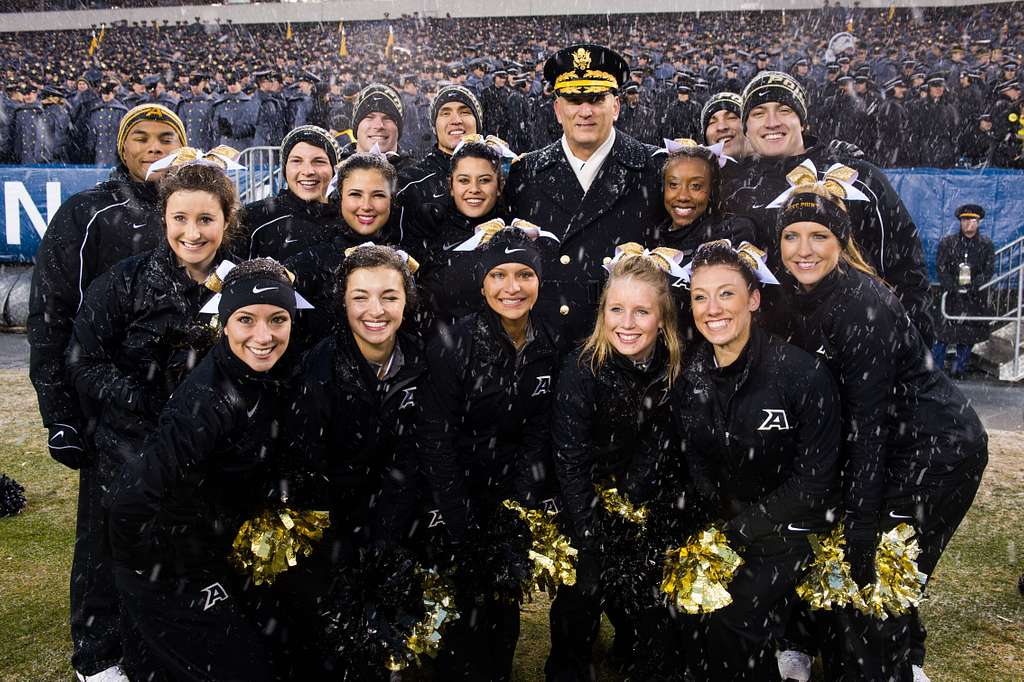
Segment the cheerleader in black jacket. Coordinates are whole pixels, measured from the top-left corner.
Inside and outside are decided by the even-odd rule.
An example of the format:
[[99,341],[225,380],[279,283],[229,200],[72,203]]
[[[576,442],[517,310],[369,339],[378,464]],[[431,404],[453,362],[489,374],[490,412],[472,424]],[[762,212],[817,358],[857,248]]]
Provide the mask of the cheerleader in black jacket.
[[[475,542],[472,532],[467,535],[467,516],[473,526],[487,528],[504,499],[513,499],[529,507],[539,507],[554,494],[554,476],[550,460],[550,411],[560,359],[558,334],[550,324],[531,313],[542,281],[540,258],[534,239],[554,237],[529,224],[480,233],[468,246],[477,247],[466,254],[475,261],[476,280],[484,302],[484,310],[465,316],[453,328],[441,328],[428,345],[429,378],[422,399],[417,430],[421,460],[450,535],[457,541]],[[519,595],[477,594],[480,584],[457,583],[460,619],[445,631],[445,648],[438,662],[441,679],[509,680],[519,628]]]
[[[844,202],[823,184],[798,185],[779,213],[780,256],[787,273],[782,275],[784,315],[777,316],[791,342],[825,361],[839,384],[843,412],[844,472],[844,517],[853,577],[861,587],[874,579],[873,560],[878,534],[906,521],[917,530],[921,551],[919,569],[930,576],[943,550],[973,502],[987,459],[987,433],[962,394],[930,361],[929,351],[900,301],[862,260],[853,240]],[[911,665],[923,666],[925,637],[916,614],[874,624],[846,611],[836,613],[842,646],[826,646],[824,653],[838,655],[845,679],[911,679]]]
[[102,483],[107,487],[123,462],[135,456],[154,426],[169,395],[216,341],[216,329],[210,326],[211,316],[199,311],[214,294],[203,284],[225,256],[237,229],[237,192],[222,168],[210,162],[190,162],[172,169],[160,186],[160,205],[165,225],[165,241],[154,250],[122,261],[90,285],[75,322],[73,338],[68,350],[68,371],[82,399],[99,407],[95,441]]
[[249,237],[249,258],[270,257],[281,262],[314,245],[329,243],[343,228],[336,199],[330,196],[328,191],[340,153],[336,140],[328,131],[313,125],[304,125],[291,130],[282,141],[280,151],[282,174],[286,185],[275,195],[246,205],[243,216],[245,232]]
[[448,183],[448,196],[434,199],[423,209],[423,225],[425,232],[424,256],[425,260],[421,280],[429,310],[437,323],[449,328],[467,314],[483,310],[479,289],[480,278],[475,276],[476,259],[473,253],[456,250],[458,246],[472,237],[477,226],[505,217],[506,209],[502,198],[510,156],[515,157],[500,140],[491,136],[485,140],[477,135],[465,135],[452,155]]
[[[682,367],[682,351],[676,329],[676,307],[669,291],[668,262],[657,255],[623,244],[610,266],[610,276],[601,297],[596,325],[583,347],[567,357],[560,372],[552,414],[552,443],[556,468],[574,545],[579,548],[576,586],[561,586],[551,608],[551,650],[545,669],[549,680],[593,680],[592,651],[603,607],[629,613],[629,618],[616,618],[624,628],[639,615],[632,604],[621,604],[621,595],[605,593],[601,574],[616,559],[605,552],[615,539],[602,537],[595,522],[597,499],[595,485],[617,488],[631,503],[642,504],[652,498],[660,485],[662,454],[679,451],[671,418],[668,394]],[[632,639],[631,633],[616,632],[616,638]]]
[[262,509],[275,494],[278,417],[286,405],[287,352],[292,318],[298,301],[283,268],[269,258],[241,263],[226,275],[216,309],[223,328],[222,338],[175,391],[139,454],[128,462],[114,488],[110,517],[110,538],[115,564],[115,576],[130,633],[124,640],[136,647],[125,659],[131,679],[168,679],[210,682],[229,680],[273,680],[260,632],[243,608],[245,585],[226,561],[240,523]]
[[734,602],[705,616],[682,616],[689,668],[698,680],[779,680],[774,648],[781,636],[801,570],[811,553],[806,534],[827,529],[840,497],[839,468],[839,399],[834,381],[819,359],[760,330],[752,318],[759,305],[761,283],[777,284],[758,251],[745,243],[737,252],[726,239],[701,245],[690,267],[690,295],[696,328],[708,343],[699,345],[673,392],[673,411],[704,516],[724,518],[723,532],[745,561],[728,588]]
[[[692,260],[697,247],[704,243],[718,239],[728,239],[733,243],[754,242],[755,223],[745,216],[723,213],[721,203],[722,169],[719,156],[710,148],[698,145],[691,140],[666,141],[666,154],[662,175],[663,204],[668,218],[657,226],[654,237],[656,244],[679,250],[684,263]],[[690,297],[681,278],[672,278],[672,292],[679,304],[679,320],[681,338],[685,344],[700,339],[693,326],[693,318],[690,312]]]
[[[318,637],[324,630],[322,605],[337,578],[355,570],[368,551],[405,540],[418,504],[412,430],[426,367],[420,340],[405,324],[417,301],[408,255],[388,247],[369,244],[350,248],[338,271],[338,296],[343,296],[342,315],[332,335],[320,342],[303,358],[286,427],[289,451],[301,457],[312,476],[300,475],[290,496],[296,506],[330,511],[331,526],[312,554],[275,582],[274,592],[279,601],[289,654],[288,679],[374,679],[389,674],[380,662],[351,659],[323,647]],[[373,599],[375,595],[353,594],[351,600]]]
[[338,271],[348,249],[365,243],[388,244],[404,249],[418,260],[421,256],[420,231],[403,207],[394,202],[396,171],[383,154],[357,153],[349,156],[339,165],[336,179],[339,196],[341,224],[332,238],[309,247],[285,260],[286,267],[296,275],[296,286],[313,305],[313,309],[300,313],[302,324],[299,336],[296,340],[298,347],[305,350],[327,337],[338,319],[338,304],[343,297],[335,291]]

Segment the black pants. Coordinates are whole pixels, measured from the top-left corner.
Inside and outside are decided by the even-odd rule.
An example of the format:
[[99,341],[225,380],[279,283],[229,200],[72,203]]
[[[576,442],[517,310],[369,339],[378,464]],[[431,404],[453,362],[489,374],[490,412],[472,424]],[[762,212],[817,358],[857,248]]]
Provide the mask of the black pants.
[[593,660],[593,647],[598,637],[602,612],[607,613],[615,629],[613,653],[626,663],[631,664],[639,635],[638,626],[641,618],[639,605],[626,603],[616,594],[606,591],[601,583],[602,558],[597,551],[581,552],[577,572],[577,583],[572,586],[560,585],[549,612],[551,647],[545,666],[546,679],[555,682],[572,682],[596,680],[597,676]]
[[[827,679],[848,681],[873,680],[907,682],[913,679],[912,665],[924,666],[926,630],[915,607],[908,614],[879,621],[847,609],[831,612],[811,612],[804,608],[787,635],[796,648],[812,653],[821,650]],[[956,471],[938,476],[925,476],[915,491],[904,493],[890,492],[886,498],[881,531],[887,531],[904,521],[917,529],[916,539],[921,552],[918,558],[918,569],[931,576],[945,548],[973,503],[987,462],[987,442],[976,455],[968,458]]]
[[119,565],[115,567],[115,580],[122,597],[126,635],[125,668],[132,680],[190,682],[272,682],[274,675],[264,640],[247,611],[241,582],[227,571],[206,573],[185,578],[151,578]]
[[680,615],[683,625],[682,635],[690,670],[697,681],[754,682],[780,680],[775,653],[783,636],[795,596],[794,589],[811,554],[810,546],[804,537],[785,538],[770,536],[738,550],[744,561],[728,587],[733,600],[731,604],[711,613],[698,616]]
[[492,594],[476,595],[461,593],[456,586],[456,604],[459,614],[459,619],[448,625],[444,631],[442,647],[436,662],[437,680],[462,680],[474,682],[478,680],[506,681],[511,679],[513,659],[520,632],[520,605],[518,600]]
[[97,466],[80,468],[76,532],[70,583],[70,623],[73,646],[72,664],[74,669],[84,674],[94,674],[117,664],[122,656],[120,625],[120,607],[106,535],[106,513],[102,503],[103,491]]

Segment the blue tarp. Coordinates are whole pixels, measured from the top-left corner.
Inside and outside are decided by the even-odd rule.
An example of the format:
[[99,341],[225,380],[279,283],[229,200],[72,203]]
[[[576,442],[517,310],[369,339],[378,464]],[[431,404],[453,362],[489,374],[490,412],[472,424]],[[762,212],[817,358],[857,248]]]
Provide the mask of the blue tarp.
[[[938,240],[959,228],[953,213],[956,207],[965,203],[977,203],[985,207],[987,214],[981,229],[998,247],[1024,234],[1024,172],[1002,169],[978,170],[945,170],[921,168],[917,169],[891,169],[886,172],[914,219],[920,232],[929,269],[934,281],[934,263]],[[84,166],[0,166],[2,212],[5,228],[0,236],[0,262],[32,262],[46,223],[64,199],[105,179],[110,170]]]

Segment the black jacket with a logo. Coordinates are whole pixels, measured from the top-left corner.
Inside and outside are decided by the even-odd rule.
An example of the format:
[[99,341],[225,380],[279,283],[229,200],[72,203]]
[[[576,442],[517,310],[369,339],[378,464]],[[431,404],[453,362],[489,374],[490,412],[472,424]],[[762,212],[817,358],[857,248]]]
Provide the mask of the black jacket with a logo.
[[315,245],[328,243],[345,228],[337,202],[323,203],[316,201],[304,201],[285,187],[277,195],[247,205],[242,215],[245,231],[249,239],[248,258],[270,257],[283,264],[287,259]]
[[563,500],[577,540],[584,543],[595,534],[593,515],[596,503],[595,484],[617,487],[631,502],[642,503],[653,498],[658,488],[667,485],[664,474],[679,471],[679,467],[665,468],[663,460],[667,457],[680,457],[678,439],[671,416],[667,370],[667,351],[659,341],[654,355],[646,366],[637,366],[630,360],[612,351],[604,364],[594,372],[589,361],[577,351],[567,357],[560,371],[551,419],[552,447]]
[[749,542],[770,534],[790,535],[821,531],[831,525],[827,517],[840,502],[840,407],[836,386],[826,367],[808,353],[776,339],[753,325],[747,346],[729,367],[716,368],[712,346],[702,343],[673,391],[673,415],[683,440],[683,450],[698,491],[703,492],[704,515],[727,519],[726,530]]
[[929,349],[896,296],[877,280],[841,263],[809,292],[804,292],[788,274],[781,275],[783,315],[778,315],[779,333],[799,348],[822,357],[838,383],[842,405],[846,534],[852,559],[855,552],[873,552],[886,497],[927,489],[929,478],[950,474],[986,450],[987,435],[978,417],[957,387],[940,371],[932,367]]
[[429,378],[422,395],[416,431],[420,461],[451,533],[457,537],[463,530],[467,510],[477,519],[488,517],[500,501],[511,497],[533,507],[554,494],[555,485],[550,446],[550,414],[561,357],[559,339],[554,328],[531,315],[532,339],[517,354],[496,313],[487,310],[464,317],[454,328],[440,330],[427,347]]

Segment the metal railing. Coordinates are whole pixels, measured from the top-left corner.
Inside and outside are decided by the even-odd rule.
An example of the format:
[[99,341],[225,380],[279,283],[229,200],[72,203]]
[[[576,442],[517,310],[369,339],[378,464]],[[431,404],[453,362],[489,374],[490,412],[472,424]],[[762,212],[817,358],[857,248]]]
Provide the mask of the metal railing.
[[1011,379],[1016,381],[1024,378],[1024,361],[1021,347],[1024,310],[1022,295],[1024,291],[1024,235],[997,250],[995,254],[995,269],[992,279],[979,287],[979,291],[985,292],[993,314],[988,316],[951,315],[947,312],[946,305],[949,292],[942,292],[940,311],[944,319],[959,322],[984,322],[1010,324],[1014,325],[1012,366]]
[[283,176],[280,170],[280,147],[259,146],[247,148],[241,152],[237,161],[241,165],[245,167],[246,172],[235,173],[235,181],[241,204],[244,205],[276,194],[283,187]]

